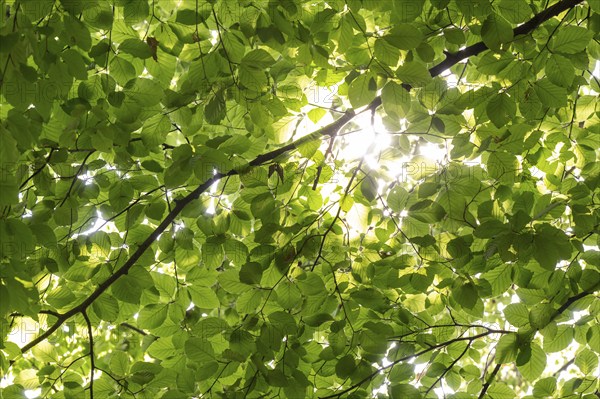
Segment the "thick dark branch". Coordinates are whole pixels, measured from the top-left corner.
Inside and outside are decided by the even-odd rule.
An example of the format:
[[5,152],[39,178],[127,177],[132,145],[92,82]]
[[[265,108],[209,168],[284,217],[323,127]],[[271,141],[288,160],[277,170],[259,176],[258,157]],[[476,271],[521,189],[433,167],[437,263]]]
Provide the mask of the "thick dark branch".
[[[537,14],[528,21],[521,25],[513,29],[514,36],[525,35],[530,33],[538,27],[542,23],[572,8],[583,1],[581,0],[563,0]],[[439,75],[444,71],[448,69],[463,60],[479,54],[489,48],[482,42],[478,42],[455,53],[447,54],[446,59],[442,62],[429,70],[433,78]]]
[[[103,293],[117,280],[128,273],[131,268],[162,232],[164,232],[167,228],[190,202],[197,198],[211,186],[215,182],[225,175],[217,174],[199,186],[187,196],[181,200],[176,202],[175,206],[164,219],[148,237],[135,251],[122,267],[101,284],[80,304],[62,315],[48,330],[26,345],[20,350],[24,353],[50,336],[59,327],[67,320],[73,316],[84,311]],[[232,170],[231,174],[235,174]]]
[[[101,284],[81,303],[67,312],[61,315],[53,325],[45,332],[21,348],[22,353],[26,352],[49,337],[67,320],[79,313],[83,312],[103,293],[117,280],[128,273],[131,268],[143,254],[169,226],[177,217],[186,206],[205,192],[216,182],[225,177],[239,174],[238,170],[231,170],[225,173],[218,173],[203,183],[181,200],[175,201],[175,205],[165,218],[148,237],[145,241],[140,244],[135,251],[122,267]],[[250,167],[259,166],[293,150],[315,134],[311,134],[283,147],[258,156],[248,164]],[[344,115],[334,122],[318,131],[321,136],[330,136],[339,130],[349,121],[353,118],[355,114],[353,110],[349,110]]]
[[46,314],[51,315],[55,317],[60,318],[61,316],[61,314],[52,310],[41,310],[37,313],[42,314]]

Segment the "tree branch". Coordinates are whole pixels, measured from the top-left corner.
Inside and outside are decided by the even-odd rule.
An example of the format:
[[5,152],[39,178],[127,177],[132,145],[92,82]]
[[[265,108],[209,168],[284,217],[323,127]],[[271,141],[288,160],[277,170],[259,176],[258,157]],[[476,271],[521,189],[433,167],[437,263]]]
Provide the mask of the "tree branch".
[[[79,313],[83,312],[103,293],[117,280],[128,273],[131,268],[158,237],[177,217],[188,204],[199,197],[203,193],[214,183],[225,177],[240,174],[238,170],[233,169],[224,173],[218,173],[204,182],[184,198],[176,202],[175,206],[143,243],[139,245],[135,251],[122,267],[100,285],[81,303],[59,317],[55,323],[45,332],[21,348],[23,354],[49,337],[67,320]],[[294,142],[277,149],[258,156],[249,163],[250,167],[258,166],[271,161],[282,155],[297,149],[299,145],[323,136],[330,136],[334,134],[357,115],[366,111],[372,111],[379,107],[382,102],[381,97],[377,97],[364,109],[359,112],[350,109],[343,113],[341,117],[329,125],[318,130]],[[582,2],[582,0],[562,0],[534,16],[527,22],[513,30],[515,36],[529,33],[542,23]],[[430,69],[430,74],[434,77],[466,58],[476,55],[488,48],[481,42],[470,46],[456,53],[447,55],[445,60]],[[402,84],[408,90],[412,89],[408,84]],[[82,168],[90,154],[83,161],[80,169]],[[63,201],[67,199],[71,188]],[[363,382],[371,378],[373,376],[367,378]]]
[[482,399],[499,371],[501,367],[501,363],[498,363],[495,367],[493,371],[488,378],[488,379],[483,386],[479,396],[478,395],[478,399]]
[[81,312],[85,320],[87,327],[89,343],[89,352],[91,365],[90,370],[90,381],[89,385],[90,393],[90,399],[94,399],[94,393],[93,389],[94,381],[95,361],[93,332],[91,322],[85,310]]
[[94,152],[96,150],[92,150],[86,155],[81,164],[78,170],[73,178],[70,186],[65,196],[61,202],[59,206],[61,208],[70,196],[71,192],[75,185],[86,163],[89,158]]
[[132,325],[128,323],[124,322],[120,324],[120,326],[131,330],[136,332],[141,335],[146,336],[148,335],[148,333],[139,328]]
[[573,364],[575,360],[575,358],[571,358],[571,359],[561,366],[553,375],[553,377],[558,378],[562,372],[567,370],[569,367],[569,366]]
[[[176,201],[173,208],[156,228],[137,248],[123,266],[102,283],[82,302],[77,306],[62,314],[52,326],[45,332],[21,348],[23,354],[49,337],[67,320],[75,315],[84,311],[119,278],[127,274],[137,261],[143,254],[177,217],[188,204],[198,198],[216,182],[225,177],[229,176],[238,175],[240,171],[233,169],[225,173],[217,173],[200,185],[183,199]],[[295,149],[302,144],[320,137],[332,135],[340,129],[356,115],[353,110],[348,110],[344,115],[329,125],[299,139],[294,142],[275,150],[259,155],[249,163],[250,167],[259,166]]]
[[[563,0],[544,10],[534,16],[528,21],[513,29],[513,35],[516,36],[529,34],[534,30],[542,23],[560,14],[565,11],[570,9],[583,1],[581,0]],[[455,53],[446,54],[446,59],[439,64],[433,67],[429,70],[432,76],[435,77],[464,59],[475,56],[489,48],[482,42],[478,42]]]
[[494,330],[467,337],[458,337],[445,342],[430,346],[423,350],[414,354],[406,356],[396,360],[391,363],[376,370],[361,380],[349,387],[339,392],[319,398],[322,399],[338,398],[347,393],[359,387],[366,382],[369,381],[382,371],[392,367],[401,362],[406,361],[437,349],[448,346],[454,343],[462,341],[469,341],[471,342],[475,340],[498,332]]
[[465,348],[459,356],[451,362],[451,364],[447,367],[444,370],[441,374],[431,386],[426,390],[425,395],[426,396],[442,379],[456,364],[467,352],[470,348],[470,341]]
[[577,301],[589,295],[592,295],[594,291],[590,290],[591,291],[584,291],[567,299],[567,301],[557,309],[558,310],[554,313],[549,322],[553,321],[563,313],[573,304]]
[[19,187],[19,189],[21,189],[31,180],[37,175],[48,165],[51,158],[55,150],[53,147],[48,154],[43,165],[42,165],[29,176]]

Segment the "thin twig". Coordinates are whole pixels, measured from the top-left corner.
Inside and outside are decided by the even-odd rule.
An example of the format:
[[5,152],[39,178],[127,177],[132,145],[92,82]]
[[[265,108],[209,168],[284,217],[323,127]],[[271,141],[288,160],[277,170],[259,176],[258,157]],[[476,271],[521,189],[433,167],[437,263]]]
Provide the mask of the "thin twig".
[[478,399],[482,399],[499,371],[501,367],[501,363],[498,363],[495,367],[493,371],[490,375],[487,380],[483,386],[479,396]]
[[90,390],[90,399],[94,399],[94,394],[93,390],[94,380],[95,362],[94,345],[94,341],[92,327],[90,320],[85,310],[81,311],[87,325],[89,344],[89,354],[91,363],[90,378],[90,382],[89,386]]
[[68,190],[65,196],[61,202],[59,206],[60,207],[62,207],[69,197],[74,186],[78,179],[80,174],[82,171],[88,159],[94,152],[95,151],[90,151],[85,157],[82,162],[77,172],[74,177]]

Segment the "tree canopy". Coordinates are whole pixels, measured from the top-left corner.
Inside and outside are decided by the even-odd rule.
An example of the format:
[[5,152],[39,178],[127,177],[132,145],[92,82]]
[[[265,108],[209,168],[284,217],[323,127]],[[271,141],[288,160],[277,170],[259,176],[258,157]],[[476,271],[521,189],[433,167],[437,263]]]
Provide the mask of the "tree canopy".
[[283,398],[595,398],[599,396],[600,311],[599,186],[600,0],[568,0],[279,0],[5,0],[1,1],[0,215],[0,398]]

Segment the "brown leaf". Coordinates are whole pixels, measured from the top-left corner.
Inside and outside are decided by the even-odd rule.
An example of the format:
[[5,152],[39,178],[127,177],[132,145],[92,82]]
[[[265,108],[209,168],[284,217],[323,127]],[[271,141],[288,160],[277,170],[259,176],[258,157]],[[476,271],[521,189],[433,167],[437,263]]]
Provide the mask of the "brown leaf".
[[159,42],[158,41],[155,37],[147,37],[146,41],[148,45],[151,49],[152,57],[155,61],[158,61],[157,56],[157,51]]

